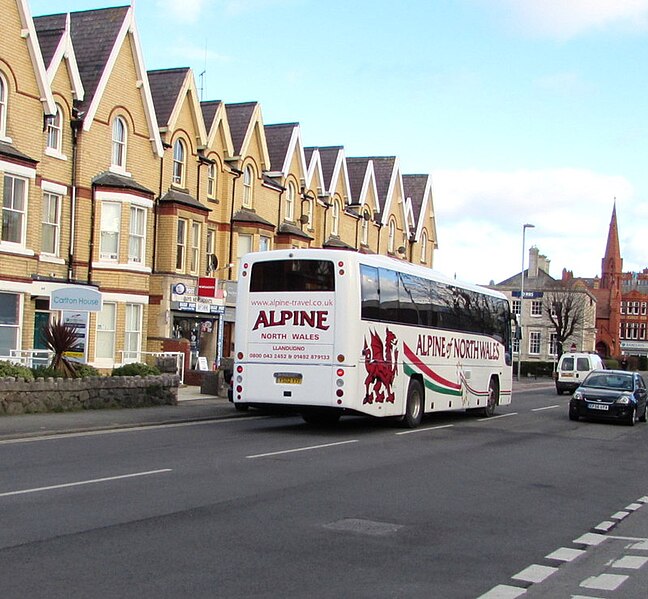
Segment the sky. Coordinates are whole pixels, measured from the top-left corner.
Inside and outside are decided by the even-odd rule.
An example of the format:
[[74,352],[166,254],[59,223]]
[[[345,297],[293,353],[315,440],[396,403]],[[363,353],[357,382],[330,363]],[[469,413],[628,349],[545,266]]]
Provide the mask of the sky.
[[[648,267],[648,0],[303,0],[135,0],[134,4],[146,69],[192,67],[204,100],[259,101],[265,124],[299,121],[305,146],[344,145],[346,156],[397,155],[403,174],[428,173],[432,176],[438,243],[433,266],[448,275],[476,283],[499,282],[520,272],[523,262],[523,224],[534,224],[524,235],[524,262],[528,268],[528,249],[533,245],[550,260],[550,275],[559,279],[564,268],[581,277],[599,276],[612,212],[616,203],[621,253],[626,273]],[[129,4],[127,0],[28,0],[33,16]]]

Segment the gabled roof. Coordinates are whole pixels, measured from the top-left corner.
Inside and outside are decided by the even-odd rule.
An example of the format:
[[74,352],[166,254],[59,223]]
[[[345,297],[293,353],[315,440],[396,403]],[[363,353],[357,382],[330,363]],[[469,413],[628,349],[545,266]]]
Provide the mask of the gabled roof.
[[414,237],[415,241],[419,241],[425,222],[426,217],[429,215],[430,219],[429,227],[435,249],[438,249],[435,215],[433,200],[432,185],[431,176],[427,174],[408,174],[402,176],[404,194],[406,199],[411,207],[413,217],[415,225],[415,230]]
[[159,134],[155,112],[145,68],[133,8],[127,6],[70,13],[70,32],[85,93],[84,100],[81,105],[81,110],[85,112],[84,127],[85,132],[90,129],[122,46],[129,36],[134,48],[134,61],[144,109],[149,127],[154,149],[160,157],[163,153],[162,142]]
[[261,158],[264,170],[270,170],[271,164],[266,143],[260,105],[257,101],[244,103],[226,104],[226,111],[231,133],[235,156],[245,156],[247,152],[253,136],[256,132],[260,149],[262,154]]
[[225,150],[226,158],[230,158],[234,156],[234,149],[225,104],[219,100],[214,101],[209,101],[201,102],[200,104],[207,133],[207,146],[212,149],[215,144],[217,135],[221,130],[222,140],[222,144]]
[[196,139],[198,147],[205,147],[207,140],[207,134],[199,101],[193,73],[189,67],[184,68],[168,69],[149,71],[148,76],[158,124],[162,131],[174,131],[177,127],[177,121],[185,100],[189,99],[193,122],[196,132]]
[[373,190],[373,195],[376,201],[376,206],[371,208],[377,212],[380,208],[380,201],[378,196],[373,161],[368,158],[347,158],[346,161],[353,205],[361,206],[365,204],[369,192]]
[[[306,184],[306,188],[311,188],[314,180],[316,179],[321,182],[323,187],[325,185],[319,149],[312,147],[303,148],[307,165]],[[321,192],[325,192],[323,188]]]
[[56,113],[56,107],[47,77],[45,66],[34,24],[29,8],[27,0],[16,0],[16,4],[18,9],[22,27],[24,32],[23,36],[26,40],[28,49],[32,63],[41,100],[45,114],[52,115]]
[[325,191],[331,195],[335,194],[335,188],[340,177],[342,176],[343,184],[347,192],[347,201],[350,201],[350,186],[343,146],[318,147],[325,189]]
[[291,163],[296,152],[299,161],[301,172],[299,175],[305,178],[307,173],[306,160],[302,143],[301,142],[301,133],[299,123],[286,123],[267,125],[264,128],[272,170],[269,174],[272,176],[286,177],[289,173]]
[[63,60],[67,62],[70,79],[71,89],[75,99],[82,102],[85,94],[70,33],[70,14],[57,14],[48,16],[34,17],[34,23],[43,56],[48,82],[51,85]]

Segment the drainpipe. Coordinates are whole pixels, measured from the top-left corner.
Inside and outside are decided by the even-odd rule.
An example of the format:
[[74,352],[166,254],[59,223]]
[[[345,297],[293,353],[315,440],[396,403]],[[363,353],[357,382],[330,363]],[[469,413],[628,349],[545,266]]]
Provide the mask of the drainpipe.
[[73,107],[70,125],[72,133],[72,149],[71,172],[71,202],[70,225],[70,233],[68,254],[67,277],[67,282],[72,283],[74,279],[74,264],[76,221],[77,180],[78,146],[79,142],[79,138],[83,123],[83,113],[80,113],[77,108]]
[[154,221],[153,242],[152,265],[152,274],[156,274],[158,228],[159,224],[159,203],[162,196],[163,184],[164,151],[171,148],[171,144],[164,142],[162,143],[163,149],[163,154],[160,159],[159,184],[158,195],[155,199],[154,204]]
[[233,220],[235,204],[235,196],[236,182],[242,175],[244,172],[230,165],[230,169],[234,177],[232,186],[231,207],[229,229],[229,241],[228,272],[228,279],[232,281],[232,270],[233,248]]

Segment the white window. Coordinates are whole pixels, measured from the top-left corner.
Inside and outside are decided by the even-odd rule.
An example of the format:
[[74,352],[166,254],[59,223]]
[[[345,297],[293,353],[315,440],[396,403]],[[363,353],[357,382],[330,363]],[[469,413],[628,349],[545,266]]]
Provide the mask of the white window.
[[423,230],[421,237],[421,254],[420,259],[421,263],[426,263],[427,261],[428,243],[428,239],[427,232]]
[[531,331],[529,334],[529,355],[539,355],[541,346],[541,332],[535,331]]
[[144,208],[137,206],[131,206],[130,213],[129,248],[129,256],[128,260],[132,263],[143,264],[145,253],[146,227],[147,214]]
[[142,305],[138,304],[126,304],[125,317],[124,355],[124,362],[133,362],[140,361],[141,342],[142,334]]
[[25,245],[26,229],[27,192],[28,184],[28,180],[5,174],[4,179],[2,219],[2,231],[0,240],[4,242]]
[[542,300],[532,300],[531,307],[531,316],[541,316],[542,314]]
[[314,203],[313,199],[309,199],[307,203],[307,212],[306,212],[308,219],[308,228],[311,230],[315,229],[314,228]]
[[252,235],[238,235],[237,254],[237,263],[236,267],[235,272],[238,272],[238,265],[242,256],[252,251]]
[[515,338],[512,341],[512,349],[515,354],[519,353],[520,341],[519,339]]
[[293,182],[289,182],[286,195],[285,204],[285,219],[289,221],[294,221],[295,205],[296,188]]
[[248,207],[252,207],[253,199],[253,187],[254,173],[252,167],[249,165],[245,167],[243,175],[243,206]]
[[390,220],[389,225],[388,248],[388,252],[393,254],[395,250],[395,241],[396,225],[394,220]]
[[127,132],[127,128],[125,120],[121,117],[117,117],[113,122],[112,135],[112,166],[120,170],[126,170]]
[[551,333],[550,338],[548,350],[549,355],[556,356],[557,356],[558,350],[558,338],[556,333]]
[[101,202],[101,219],[100,224],[101,228],[100,239],[100,259],[110,261],[118,261],[119,255],[119,241],[121,222],[121,204],[112,202]]
[[7,127],[6,129],[7,121],[8,93],[8,86],[3,74],[0,72],[0,138],[6,139]]
[[216,233],[215,229],[208,229],[206,236],[206,272],[208,276],[216,267],[215,241]]
[[102,310],[97,313],[96,348],[95,353],[96,359],[107,359],[114,360],[115,344],[116,320],[116,303],[103,302]]
[[176,271],[184,272],[185,268],[187,238],[187,221],[184,219],[179,219],[177,226],[177,241],[176,264]]
[[43,253],[51,255],[58,256],[59,250],[60,222],[60,218],[61,196],[50,192],[44,192],[42,206],[42,239],[41,248]]
[[640,323],[640,337],[638,337],[642,340],[645,340],[646,338],[646,323]]
[[191,231],[190,262],[190,273],[194,274],[198,273],[199,265],[199,259],[201,236],[201,225],[197,222],[192,222],[191,227]]
[[333,203],[332,210],[332,229],[331,233],[336,236],[339,235],[340,215],[340,205],[339,200],[335,199]]
[[265,236],[260,236],[259,243],[259,251],[269,251],[271,248],[271,241],[269,237]]
[[177,186],[184,187],[185,183],[186,157],[186,152],[184,143],[180,138],[174,143],[173,152],[173,164],[172,183]]
[[4,293],[0,292],[0,356],[10,356],[10,350],[19,349],[20,329],[20,295],[11,293]]
[[48,149],[60,154],[62,147],[62,108],[57,103],[56,108],[56,114],[47,118],[46,133],[47,138],[46,143]]
[[648,303],[646,302],[642,302],[641,305],[641,315],[646,315],[647,313]]
[[207,170],[207,197],[214,200],[217,196],[217,173],[215,164],[209,164]]
[[514,315],[520,315],[521,311],[521,300],[519,299],[513,299],[512,302],[511,310]]

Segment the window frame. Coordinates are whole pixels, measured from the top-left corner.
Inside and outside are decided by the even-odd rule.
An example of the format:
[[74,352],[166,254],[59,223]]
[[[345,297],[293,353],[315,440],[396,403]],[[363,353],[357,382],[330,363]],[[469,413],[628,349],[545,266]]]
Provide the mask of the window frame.
[[[125,308],[124,343],[124,363],[139,361],[139,357],[141,352],[142,339],[143,308],[142,304],[126,303]],[[136,354],[131,358],[128,354]],[[134,344],[135,348],[132,347]]]
[[113,121],[112,129],[111,148],[111,167],[119,172],[126,173],[127,163],[128,137],[128,127],[125,119],[121,116],[116,116]]
[[[59,257],[60,249],[60,236],[61,218],[62,196],[51,191],[43,190],[42,201],[41,224],[41,252],[46,255]],[[46,230],[53,230],[53,246],[51,250],[45,248]],[[46,220],[52,213],[52,201],[54,205],[54,221]]]
[[[0,228],[0,244],[6,244],[12,247],[25,247],[26,243],[26,235],[28,211],[28,199],[29,179],[10,173],[5,172],[3,180],[3,200],[1,214],[2,212],[2,224]],[[9,239],[5,239],[5,211],[13,213],[19,224],[19,231],[18,240]],[[23,186],[22,201],[22,207],[18,207],[17,197],[15,193],[16,187],[16,182],[20,182]],[[6,206],[8,180],[11,180],[11,206]]]
[[421,235],[421,242],[420,246],[421,248],[420,263],[427,264],[428,240],[427,232],[424,230]]
[[185,189],[186,175],[186,169],[187,151],[185,143],[182,138],[179,138],[174,141],[173,148],[172,181],[173,186],[174,185]]
[[396,223],[394,219],[390,219],[388,225],[388,251],[391,255],[395,253],[395,241],[396,227]]
[[251,208],[253,205],[254,194],[253,192],[254,170],[252,166],[248,164],[244,167],[243,174],[243,195],[242,204],[244,207]]
[[176,229],[176,261],[175,268],[176,272],[184,272],[186,267],[188,223],[187,219],[183,218],[178,218]]
[[189,274],[196,274],[199,272],[200,262],[201,232],[201,223],[197,221],[191,221],[190,233],[189,258]]
[[207,167],[207,198],[212,200],[217,198],[217,186],[218,178],[217,174],[216,163],[209,163]]
[[296,188],[295,184],[290,180],[286,191],[285,206],[285,212],[284,217],[286,221],[294,222],[295,218],[295,210]]
[[9,106],[8,97],[9,99],[9,90],[8,81],[3,72],[0,71],[0,140],[9,142],[11,141],[7,134],[7,126]]
[[529,331],[528,348],[528,355],[536,356],[541,354],[541,347],[542,335],[541,331]]
[[62,154],[62,135],[63,131],[62,127],[63,123],[63,113],[62,108],[57,102],[55,115],[52,115],[47,118],[46,131],[46,153],[57,155],[57,156]]
[[[101,201],[100,228],[99,259],[103,262],[119,262],[120,253],[122,204],[119,202]],[[115,245],[115,253],[105,251],[107,242],[111,235],[115,235],[115,242],[111,245]],[[113,222],[116,223],[116,228],[110,229],[108,219],[111,215],[108,213],[113,210],[117,213],[112,215]]]
[[340,228],[340,220],[341,208],[339,199],[335,198],[333,202],[331,220],[332,218],[331,230],[331,234],[335,236],[339,236]]
[[[95,360],[102,361],[114,361],[116,344],[117,306],[117,302],[107,302],[103,301],[102,310],[97,313],[95,328]],[[106,329],[99,328],[107,325]],[[110,352],[104,351],[111,348]]]
[[[8,350],[21,348],[21,317],[23,310],[23,298],[22,294],[3,291],[0,291],[0,298],[3,308],[0,308],[0,344],[5,336],[3,331],[9,330],[9,334],[6,339],[13,335],[13,347],[6,346]],[[8,301],[10,295],[15,303],[15,310],[11,310],[14,314],[15,318],[10,322],[5,322],[3,311],[8,307]]]
[[128,257],[128,262],[132,264],[144,265],[146,256],[147,211],[144,207],[137,205],[130,205],[130,211],[129,234]]

